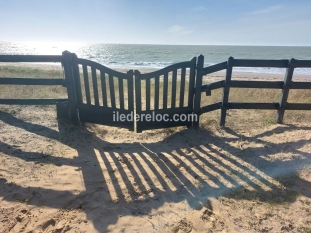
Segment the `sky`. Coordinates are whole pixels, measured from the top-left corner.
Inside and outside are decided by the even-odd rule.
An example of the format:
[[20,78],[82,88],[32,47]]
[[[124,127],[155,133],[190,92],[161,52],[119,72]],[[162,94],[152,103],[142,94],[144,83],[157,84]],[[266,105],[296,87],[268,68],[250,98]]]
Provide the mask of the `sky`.
[[204,45],[266,45],[311,46],[311,0],[284,0],[280,1],[270,0],[156,0],[51,0],[0,0],[0,41],[34,41],[111,43],[134,44],[181,44]]

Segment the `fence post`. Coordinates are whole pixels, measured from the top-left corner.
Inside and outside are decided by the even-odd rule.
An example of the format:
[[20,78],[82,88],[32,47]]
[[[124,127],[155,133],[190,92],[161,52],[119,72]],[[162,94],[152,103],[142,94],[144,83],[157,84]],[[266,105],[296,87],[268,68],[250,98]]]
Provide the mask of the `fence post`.
[[74,76],[73,69],[71,54],[69,51],[65,51],[62,53],[63,61],[62,59],[62,64],[64,68],[64,72],[65,76],[67,90],[68,96],[68,100],[70,116],[70,119],[76,122],[79,121],[77,105],[77,98],[76,93]]
[[195,89],[194,104],[193,111],[195,115],[196,113],[197,119],[197,120],[193,122],[193,126],[196,127],[200,126],[199,125],[199,121],[201,108],[201,97],[202,79],[202,75],[200,71],[203,69],[204,63],[204,57],[202,54],[198,56],[196,71]]
[[78,105],[83,103],[82,96],[81,84],[80,77],[80,73],[79,66],[77,60],[78,58],[76,54],[75,53],[71,53],[71,57],[73,73],[73,77],[75,86],[75,90],[77,103],[77,108],[78,106]]
[[288,68],[286,69],[286,73],[284,79],[284,83],[282,91],[279,102],[279,107],[277,113],[277,123],[283,123],[283,119],[288,98],[289,93],[290,85],[291,84],[295,66],[295,59],[293,58],[289,61]]
[[234,59],[233,57],[229,57],[227,64],[226,76],[223,89],[223,94],[221,106],[220,127],[221,126],[225,126],[226,115],[227,111],[229,95],[230,86],[232,73],[232,70]]

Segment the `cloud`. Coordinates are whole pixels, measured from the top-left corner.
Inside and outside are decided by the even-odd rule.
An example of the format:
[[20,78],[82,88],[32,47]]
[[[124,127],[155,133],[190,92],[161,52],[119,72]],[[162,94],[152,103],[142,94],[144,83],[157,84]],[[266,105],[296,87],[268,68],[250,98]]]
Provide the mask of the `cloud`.
[[177,25],[175,25],[171,27],[167,30],[173,35],[184,35],[192,33],[194,31],[188,30],[187,31],[184,27]]
[[248,13],[250,15],[266,14],[276,11],[282,7],[281,5],[276,5],[278,6],[274,6],[259,10]]

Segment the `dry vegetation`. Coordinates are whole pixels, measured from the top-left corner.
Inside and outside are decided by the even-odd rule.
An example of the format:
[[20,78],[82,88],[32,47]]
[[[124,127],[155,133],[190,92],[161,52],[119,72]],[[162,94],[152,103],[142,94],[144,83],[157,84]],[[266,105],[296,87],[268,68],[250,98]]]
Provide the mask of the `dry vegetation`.
[[[19,106],[0,106],[0,232],[216,232],[311,232],[311,174],[310,113],[306,111],[285,111],[285,125],[275,124],[276,111],[250,110],[228,110],[227,128],[218,128],[219,111],[202,115],[200,128],[196,130],[182,127],[147,131],[139,134],[116,128],[91,124],[84,126],[77,126],[66,120],[56,119],[55,107]],[[64,87],[48,87],[2,86],[0,88],[0,98],[54,98],[67,96]],[[62,78],[62,71],[58,68],[41,69],[28,67],[0,66],[0,77],[23,77]],[[230,100],[248,102],[277,102],[280,94],[280,90],[231,89]],[[310,90],[306,91],[290,91],[290,102],[311,102]],[[221,97],[221,90],[217,90],[207,97],[202,93],[202,105],[220,101]],[[206,79],[205,83],[221,78],[223,73]]]

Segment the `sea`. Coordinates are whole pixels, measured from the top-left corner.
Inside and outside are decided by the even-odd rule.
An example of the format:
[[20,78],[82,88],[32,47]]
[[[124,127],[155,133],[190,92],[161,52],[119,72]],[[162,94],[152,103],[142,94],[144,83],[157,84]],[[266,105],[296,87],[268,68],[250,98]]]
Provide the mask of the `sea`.
[[[0,55],[6,54],[11,55],[15,54],[40,55],[61,55],[62,51],[67,50],[73,53],[76,53],[78,57],[95,61],[110,68],[146,69],[160,69],[175,63],[186,61],[201,54],[204,55],[204,67],[226,61],[231,56],[237,59],[307,59],[311,60],[311,47],[285,46],[245,46],[223,45],[166,45],[144,44],[115,44],[93,43],[46,42],[5,42],[0,42]],[[276,74],[284,74],[285,69],[281,68],[240,68],[234,68],[234,71],[241,72],[265,73]],[[294,74],[307,75],[311,75],[311,68],[296,68]]]

